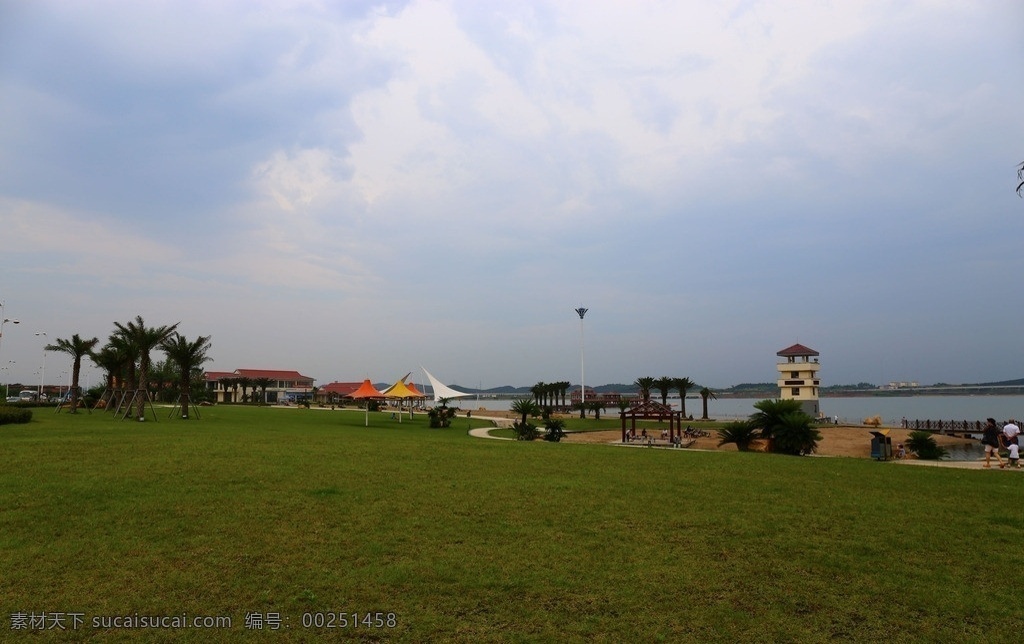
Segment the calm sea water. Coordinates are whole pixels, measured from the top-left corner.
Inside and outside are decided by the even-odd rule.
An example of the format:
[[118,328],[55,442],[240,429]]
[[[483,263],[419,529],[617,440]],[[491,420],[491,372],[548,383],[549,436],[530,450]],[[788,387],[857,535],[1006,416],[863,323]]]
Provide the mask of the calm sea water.
[[[841,422],[859,423],[865,418],[880,415],[886,425],[899,425],[902,419],[913,420],[983,420],[989,417],[1004,421],[1010,418],[1024,419],[1024,395],[996,396],[933,396],[822,398],[819,405],[822,413],[830,417],[838,416]],[[731,419],[744,418],[755,412],[753,405],[761,399],[725,399],[709,401],[709,416],[718,419]],[[456,400],[451,403],[465,409],[475,410],[481,407],[492,410],[507,410],[513,401],[507,400],[465,398]],[[702,413],[702,400],[686,398],[686,413],[699,418]],[[681,408],[679,398],[668,400],[675,409]]]

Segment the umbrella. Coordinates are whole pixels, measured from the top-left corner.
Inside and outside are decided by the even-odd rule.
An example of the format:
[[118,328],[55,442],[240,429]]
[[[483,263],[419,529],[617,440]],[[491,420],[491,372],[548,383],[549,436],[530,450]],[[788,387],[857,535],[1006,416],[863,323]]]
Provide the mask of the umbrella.
[[408,398],[419,398],[424,396],[422,394],[406,385],[403,378],[382,393],[387,398],[399,398],[399,418],[400,424],[402,419],[401,400]]
[[[354,399],[378,399],[383,398],[383,394],[375,388],[368,378],[364,380],[361,386],[348,396]],[[366,416],[365,423],[368,427],[368,409],[369,405],[367,404],[365,414]]]

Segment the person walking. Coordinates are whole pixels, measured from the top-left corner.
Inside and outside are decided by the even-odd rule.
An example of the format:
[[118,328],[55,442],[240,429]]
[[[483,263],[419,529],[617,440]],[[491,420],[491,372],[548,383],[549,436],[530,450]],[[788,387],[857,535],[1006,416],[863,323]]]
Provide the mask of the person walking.
[[983,431],[983,436],[980,442],[984,445],[985,453],[985,461],[984,468],[990,468],[990,458],[994,453],[1001,469],[1006,466],[999,454],[1000,440],[1000,429],[997,427],[993,418],[988,418]]

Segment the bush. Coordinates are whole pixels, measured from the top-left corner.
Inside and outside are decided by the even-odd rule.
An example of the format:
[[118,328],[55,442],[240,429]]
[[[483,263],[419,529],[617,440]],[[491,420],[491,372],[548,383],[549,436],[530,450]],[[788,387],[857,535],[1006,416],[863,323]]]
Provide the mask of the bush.
[[806,455],[814,452],[821,435],[813,425],[813,419],[802,411],[783,414],[779,420],[779,424],[775,426],[774,436],[773,451],[780,453],[792,455]]
[[564,427],[565,423],[563,420],[551,418],[550,417],[546,420],[545,425],[546,431],[544,436],[544,440],[554,442],[559,442],[565,435]]
[[445,428],[450,427],[452,420],[456,413],[454,409],[443,406],[436,406],[427,411],[430,428]]
[[759,437],[759,430],[749,421],[735,421],[726,424],[721,428],[717,430],[719,441],[719,446],[732,443],[736,445],[739,451],[748,451],[752,442]]
[[538,428],[534,425],[527,422],[517,422],[513,424],[513,429],[516,435],[516,440],[527,441],[535,440],[538,436]]
[[795,413],[802,413],[802,402],[792,399],[767,399],[754,403],[754,408],[759,410],[750,416],[750,422],[756,427],[760,429],[760,438],[767,439],[774,439],[775,432],[784,422],[782,417]]
[[9,407],[0,407],[0,425],[9,424],[20,424],[29,423],[32,418],[32,411],[29,409]]
[[931,433],[924,431],[915,431],[911,432],[906,442],[906,449],[911,452],[917,455],[918,458],[924,460],[939,460],[948,456],[948,449],[938,446],[934,438]]

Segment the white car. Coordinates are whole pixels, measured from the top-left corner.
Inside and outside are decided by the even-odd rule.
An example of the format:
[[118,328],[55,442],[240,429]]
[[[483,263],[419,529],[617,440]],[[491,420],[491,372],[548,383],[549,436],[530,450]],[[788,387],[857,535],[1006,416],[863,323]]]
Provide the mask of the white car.
[[6,402],[9,403],[16,403],[20,402],[20,398],[16,396],[10,396],[6,398]]

